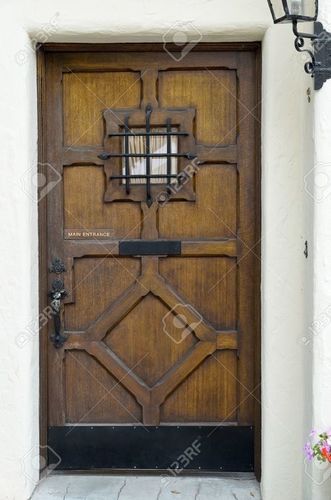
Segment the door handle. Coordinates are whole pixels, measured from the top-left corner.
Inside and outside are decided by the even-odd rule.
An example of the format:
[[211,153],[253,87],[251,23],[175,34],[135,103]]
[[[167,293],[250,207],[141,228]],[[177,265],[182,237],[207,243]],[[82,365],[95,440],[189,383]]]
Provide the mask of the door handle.
[[52,281],[52,289],[49,293],[51,300],[50,304],[52,309],[54,324],[54,332],[50,338],[55,348],[59,348],[63,345],[67,338],[62,333],[61,302],[67,295],[67,293],[64,287],[64,284],[62,280],[57,278]]

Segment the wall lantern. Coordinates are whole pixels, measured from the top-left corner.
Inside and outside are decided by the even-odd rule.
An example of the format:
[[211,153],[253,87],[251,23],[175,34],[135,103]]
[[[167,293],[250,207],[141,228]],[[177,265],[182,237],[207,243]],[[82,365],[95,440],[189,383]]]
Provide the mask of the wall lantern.
[[[292,22],[293,32],[295,36],[295,47],[297,51],[307,53],[311,60],[305,63],[304,67],[306,72],[315,78],[315,90],[319,90],[323,86],[324,82],[331,78],[331,34],[324,29],[322,23],[316,22],[318,14],[318,0],[267,0],[275,24],[280,23]],[[314,22],[314,33],[303,33],[298,31],[298,22]],[[311,40],[312,50],[305,49],[305,39]]]

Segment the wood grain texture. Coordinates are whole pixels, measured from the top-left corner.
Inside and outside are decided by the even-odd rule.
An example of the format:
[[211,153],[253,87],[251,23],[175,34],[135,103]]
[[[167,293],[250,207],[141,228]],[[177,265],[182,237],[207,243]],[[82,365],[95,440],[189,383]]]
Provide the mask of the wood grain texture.
[[[130,423],[135,424],[141,421],[142,414],[141,407],[133,396],[103,367],[91,356],[84,351],[72,351],[68,350],[66,353],[66,397],[67,419],[68,423],[89,423],[91,422],[106,423],[110,420],[115,423]],[[78,398],[80,402],[78,406],[76,402]]]
[[198,368],[167,398],[161,409],[161,419],[165,422],[214,422],[220,424],[227,422],[236,422],[237,418],[236,378],[237,374],[236,369],[237,362],[235,353],[230,352],[220,352],[213,356],[208,357],[206,361],[200,364]]
[[139,72],[133,72],[81,73],[68,72],[63,75],[63,100],[64,122],[64,145],[68,146],[73,145],[101,145],[103,137],[103,126],[102,111],[107,108],[122,108],[139,107],[140,103],[141,82]]
[[[173,339],[177,333],[174,323],[169,322],[169,330],[166,334],[162,327],[162,318],[168,313],[169,309],[152,294],[148,294],[129,315],[128,315],[106,336],[105,341],[109,347],[121,357],[129,368],[136,366],[135,372],[152,388],[160,378],[176,363],[180,360],[189,348],[198,342],[193,333],[187,336],[181,344],[176,344]],[[158,356],[154,355],[157,351],[161,354]]]
[[[164,44],[152,42],[139,44],[135,43],[55,43],[48,43],[42,44],[42,50],[45,52],[72,53],[93,53],[104,52],[111,53],[138,52],[149,53],[158,52],[163,54],[164,50]],[[192,52],[223,52],[223,56],[225,52],[251,51],[255,52],[261,48],[261,44],[258,42],[201,42],[192,48]],[[182,47],[174,43],[169,45],[169,50],[173,50],[181,53]],[[231,64],[227,63],[232,67],[236,67],[233,60],[233,54],[231,54]]]
[[106,310],[110,303],[114,302],[130,287],[135,283],[135,280],[140,273],[140,264],[138,260],[129,258],[125,259],[111,258],[90,258],[77,259],[74,265],[75,281],[74,287],[75,291],[75,302],[65,307],[65,329],[70,330],[85,331],[95,320],[99,316]]
[[123,203],[120,208],[116,205],[111,203],[104,203],[105,176],[102,168],[91,166],[78,167],[64,167],[63,179],[64,195],[64,228],[74,231],[75,229],[89,231],[87,230],[105,229],[110,230],[115,237],[132,239],[140,237],[141,223],[141,213],[138,205],[131,203]]
[[[226,423],[253,424],[257,414],[251,392],[257,384],[259,339],[259,232],[258,203],[259,191],[257,143],[258,126],[255,117],[258,95],[256,91],[256,45],[211,45],[202,50],[203,44],[176,65],[160,48],[142,51],[127,47],[77,53],[46,50],[47,111],[44,162],[48,161],[62,177],[47,198],[47,256],[40,262],[43,267],[54,255],[66,259],[68,271],[64,282],[71,292],[64,306],[64,328],[68,338],[63,348],[56,351],[50,341],[48,347],[48,423],[53,426],[68,423],[109,423],[156,425],[182,423]],[[105,115],[118,112],[117,120],[122,118],[124,109],[137,109],[137,117],[147,103],[154,104],[161,121],[171,107],[174,116],[180,115],[182,108],[183,123],[192,127],[199,162],[197,171],[190,181],[190,194],[161,205],[155,203],[149,208],[139,196],[123,199],[119,188],[117,202],[106,196],[112,164],[106,167],[97,157],[107,143]],[[122,239],[141,239],[148,240],[181,240],[183,253],[177,257],[121,257],[118,249]],[[87,237],[75,238],[74,231],[108,230],[109,238]],[[50,321],[48,335],[53,332]]]
[[[40,372],[43,376],[42,382],[39,384],[39,388],[40,442],[40,453],[44,460],[46,465],[47,455],[47,430],[48,408],[48,386],[47,381],[48,359],[48,330],[47,325],[40,325],[39,330],[40,334],[39,343],[39,354]],[[47,224],[47,202],[45,197],[39,203],[38,223],[39,255],[39,310],[42,311],[48,306],[48,278],[47,274],[48,262],[48,257],[47,236],[46,232]],[[42,51],[37,51],[37,81],[38,103],[38,157],[39,165],[44,165],[46,154],[46,138],[44,133],[46,116],[46,93],[45,80],[46,76],[45,59],[45,53]],[[41,166],[38,171],[41,172]]]
[[236,71],[204,70],[194,71],[162,71],[159,75],[159,97],[160,105],[164,107],[192,107],[196,109],[195,137],[198,143],[214,147],[234,144],[236,140]]
[[161,260],[160,271],[167,281],[172,284],[175,288],[199,314],[217,329],[236,328],[237,314],[236,297],[237,293],[236,284],[236,261],[233,259],[217,257],[202,257],[198,258],[194,257],[182,258],[171,257]]
[[[162,238],[189,240],[212,239],[218,240],[222,238],[232,238],[236,237],[238,220],[237,215],[237,170],[232,166],[224,165],[220,166],[212,165],[202,165],[196,177],[196,203],[182,203],[170,202],[159,209],[159,233]],[[172,223],[176,219],[176,224]]]

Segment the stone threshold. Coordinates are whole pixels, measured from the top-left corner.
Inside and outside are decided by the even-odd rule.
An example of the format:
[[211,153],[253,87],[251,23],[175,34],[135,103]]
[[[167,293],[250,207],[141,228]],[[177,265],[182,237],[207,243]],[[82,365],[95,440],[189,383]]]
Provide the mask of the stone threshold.
[[52,474],[43,478],[37,486],[30,500],[218,500],[261,500],[259,484],[251,474],[239,474],[228,476],[216,476],[203,475],[187,477],[176,477],[148,475],[108,475],[96,474],[92,475],[72,474]]

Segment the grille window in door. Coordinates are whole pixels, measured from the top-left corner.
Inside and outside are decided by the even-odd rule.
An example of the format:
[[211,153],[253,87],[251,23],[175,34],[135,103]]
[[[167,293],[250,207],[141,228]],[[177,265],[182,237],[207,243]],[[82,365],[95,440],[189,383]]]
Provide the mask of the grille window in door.
[[[111,201],[127,199],[138,201],[146,201],[148,206],[161,197],[180,199],[194,199],[193,185],[193,176],[189,179],[186,172],[189,165],[195,158],[195,143],[193,135],[193,123],[195,116],[195,109],[162,109],[158,107],[154,110],[151,104],[147,104],[145,108],[132,110],[108,109],[103,113],[105,124],[106,134],[104,143],[105,151],[99,154],[99,158],[105,162],[105,171],[108,178],[108,187],[104,200]],[[164,185],[169,186],[166,190]]]
[[258,251],[259,231],[258,227],[256,129],[253,110],[257,103],[256,82],[256,50],[250,46],[244,51],[193,51],[180,62],[173,63],[165,52],[47,53],[46,83],[47,121],[45,162],[52,165],[49,175],[60,179],[47,196],[47,217],[48,301],[54,313],[42,339],[47,350],[48,444],[61,458],[60,469],[169,469],[188,446],[199,443],[187,467],[191,470],[230,471],[249,471],[254,469],[254,435],[258,394]]
[[[122,174],[132,176],[127,183],[127,178],[122,180],[122,184],[128,184],[128,191],[130,188],[130,184],[147,184],[146,174],[149,169],[150,175],[150,184],[175,184],[178,171],[177,158],[173,155],[178,155],[178,142],[176,136],[171,134],[175,134],[177,130],[169,127],[169,130],[162,128],[156,128],[151,130],[151,136],[149,144],[146,138],[144,129],[131,129],[132,134],[127,142],[127,157],[123,158]],[[152,156],[148,166],[144,155],[149,151]],[[126,141],[124,138],[124,144],[123,153],[126,153],[125,145]],[[142,154],[141,157],[136,155]]]

